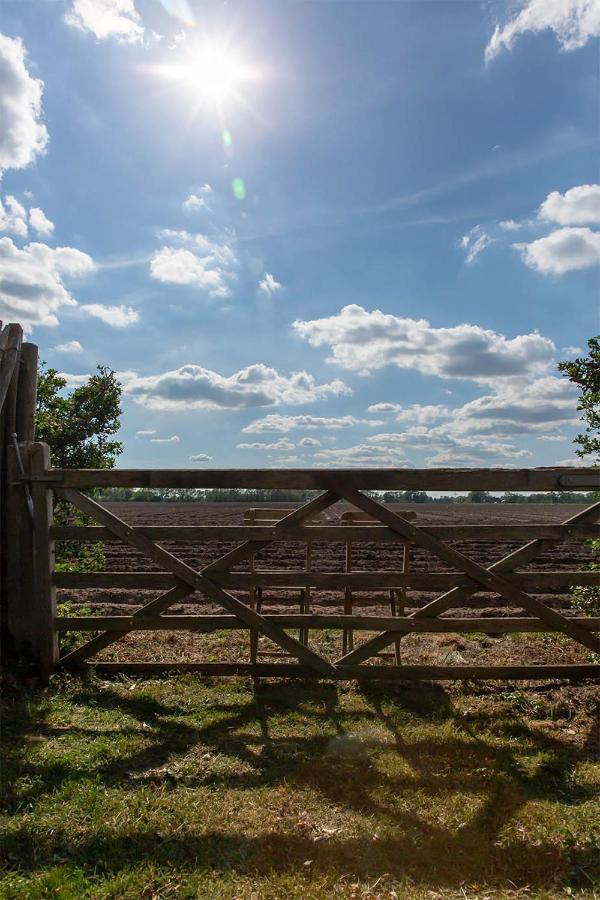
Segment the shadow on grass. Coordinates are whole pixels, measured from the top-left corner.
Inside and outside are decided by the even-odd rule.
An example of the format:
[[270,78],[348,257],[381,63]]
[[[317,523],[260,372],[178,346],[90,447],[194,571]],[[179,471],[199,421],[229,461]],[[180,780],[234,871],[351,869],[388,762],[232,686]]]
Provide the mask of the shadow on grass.
[[[137,826],[119,833],[90,831],[74,840],[67,827],[39,835],[34,821],[12,830],[2,842],[2,855],[22,872],[39,870],[64,857],[97,873],[114,873],[145,862],[188,870],[204,868],[243,874],[300,871],[309,859],[312,871],[338,875],[410,877],[431,885],[489,884],[544,885],[552,872],[563,883],[589,885],[599,858],[597,842],[573,845],[516,834],[510,825],[526,803],[533,801],[573,806],[593,798],[593,787],[574,783],[574,767],[589,756],[587,749],[577,751],[517,716],[464,718],[442,689],[415,688],[397,689],[368,685],[358,692],[361,708],[343,708],[339,703],[339,686],[329,683],[276,683],[230,701],[192,707],[188,703],[126,693],[105,682],[102,686],[90,681],[68,697],[71,704],[132,717],[140,727],[56,727],[43,722],[27,703],[17,703],[8,728],[11,758],[4,775],[20,776],[19,792],[11,795],[8,776],[5,785],[8,812],[34,811],[36,803],[68,783],[87,779],[107,788],[133,792],[143,785],[166,785],[175,791],[206,787],[240,791],[286,785],[319,793],[331,806],[373,821],[372,829],[358,837],[337,832],[321,839],[270,821],[258,836],[213,828],[162,833]],[[30,736],[85,735],[91,738],[144,733],[144,746],[107,759],[50,761],[29,759],[26,750]],[[179,778],[168,767],[195,748],[229,759],[234,769],[197,771]],[[478,797],[475,812],[452,827],[442,812],[451,796]],[[370,756],[384,751],[386,765],[373,765]],[[535,754],[536,765],[525,764]]]

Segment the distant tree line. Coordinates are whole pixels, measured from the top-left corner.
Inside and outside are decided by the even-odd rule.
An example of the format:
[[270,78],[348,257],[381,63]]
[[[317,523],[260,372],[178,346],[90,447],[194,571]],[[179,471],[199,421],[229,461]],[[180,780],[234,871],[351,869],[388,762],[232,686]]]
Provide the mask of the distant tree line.
[[[179,503],[198,502],[276,503],[286,502],[295,503],[305,502],[316,495],[317,491],[306,491],[278,489],[168,489],[125,488],[114,487],[98,489],[93,494],[99,500],[117,502],[139,501],[148,502],[175,502]],[[432,497],[426,491],[408,490],[404,491],[367,492],[375,499],[387,503],[428,503],[437,504],[492,503],[496,504],[515,503],[547,504],[558,503],[583,503],[595,499],[592,492],[562,492],[537,493],[528,495],[508,492],[498,496],[485,491],[472,491],[465,495]]]

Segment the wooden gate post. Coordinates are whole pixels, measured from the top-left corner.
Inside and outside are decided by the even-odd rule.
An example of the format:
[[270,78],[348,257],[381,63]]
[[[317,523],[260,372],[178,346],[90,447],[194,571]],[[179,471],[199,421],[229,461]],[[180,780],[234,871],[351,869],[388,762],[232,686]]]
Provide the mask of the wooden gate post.
[[[33,480],[30,485],[33,500],[34,550],[33,566],[34,570],[34,613],[31,624],[32,648],[34,657],[43,677],[48,677],[52,672],[58,660],[58,635],[55,629],[56,605],[56,589],[53,583],[54,561],[54,542],[50,536],[50,528],[53,522],[53,491],[42,481]],[[50,450],[47,444],[39,442],[31,445],[30,452],[30,472],[32,476],[41,476],[50,466]]]

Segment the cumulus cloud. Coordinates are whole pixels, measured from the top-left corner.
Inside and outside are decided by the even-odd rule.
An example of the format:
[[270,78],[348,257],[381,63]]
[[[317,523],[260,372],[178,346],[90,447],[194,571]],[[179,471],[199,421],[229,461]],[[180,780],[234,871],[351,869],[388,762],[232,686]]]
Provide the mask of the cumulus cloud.
[[334,417],[323,417],[308,415],[289,416],[276,414],[271,414],[249,424],[242,429],[242,433],[264,433],[275,432],[286,433],[292,430],[325,429],[341,429],[350,428],[360,424],[375,427],[382,424],[378,421],[359,419],[352,416]]
[[568,272],[592,267],[600,264],[600,232],[595,232],[586,227],[564,227],[529,243],[519,243],[513,245],[521,254],[523,260],[527,266],[540,272],[545,275],[562,275]]
[[29,223],[31,226],[38,234],[46,236],[50,234],[54,231],[54,224],[45,214],[41,208],[37,207],[34,207],[29,210]]
[[136,437],[148,437],[156,434],[156,430],[154,429],[147,429],[143,430],[140,430],[136,431]]
[[311,437],[304,437],[299,441],[298,446],[303,448],[310,447],[320,447],[321,443],[318,439]]
[[142,377],[128,372],[123,380],[124,390],[131,394],[135,401],[148,408],[161,410],[198,408],[213,409],[239,409],[283,404],[298,405],[332,396],[337,396],[351,393],[344,383],[337,379],[327,384],[317,384],[313,376],[304,371],[293,373],[289,376],[282,375],[276,370],[263,364],[250,365],[228,377],[197,365],[189,364],[158,375]]
[[123,305],[114,306],[99,304],[86,304],[79,308],[86,314],[100,319],[110,326],[117,328],[123,328],[135,323],[139,320],[139,315],[137,311],[131,307]]
[[150,261],[150,273],[152,277],[164,283],[195,286],[200,288],[213,298],[227,298],[231,292],[230,282],[236,278],[235,269],[237,265],[236,254],[226,242],[220,243],[211,240],[202,234],[192,234],[188,232],[165,229],[160,232],[160,236],[171,244],[163,246],[155,252]]
[[2,125],[0,132],[0,174],[10,168],[21,169],[32,163],[38,155],[44,152],[48,139],[47,129],[41,121],[43,82],[39,79],[31,77],[26,67],[26,52],[21,40],[0,34],[0,121]]
[[585,184],[576,186],[568,190],[563,194],[557,191],[551,192],[541,205],[538,214],[540,219],[557,223],[562,225],[600,224],[600,184]]
[[213,461],[213,457],[205,453],[199,453],[191,455],[189,458],[191,462],[206,462]]
[[273,443],[257,442],[237,443],[237,448],[242,449],[255,449],[269,451],[285,451],[294,449],[295,445],[287,439],[281,439]]
[[524,34],[550,30],[554,32],[562,50],[570,51],[585,45],[590,38],[600,35],[600,6],[596,0],[528,0],[520,11],[513,16],[506,24],[497,26],[485,50],[485,60],[488,64],[504,50],[511,50],[517,39]]
[[181,438],[177,435],[173,435],[167,438],[152,437],[151,440],[152,443],[179,443]]
[[58,344],[53,348],[56,352],[66,353],[79,353],[83,352],[83,348],[80,342],[76,340],[73,340]]
[[64,285],[63,279],[82,276],[94,270],[96,265],[88,255],[74,248],[67,247],[51,248],[41,243],[29,243],[20,250],[9,237],[0,238],[0,319],[19,321],[27,330],[36,325],[54,326],[58,324],[57,311],[64,306],[76,306],[77,302]]
[[461,238],[460,244],[461,248],[465,251],[467,263],[472,263],[479,254],[494,241],[483,229],[481,225],[476,225]]
[[64,17],[66,24],[83,32],[91,33],[99,40],[103,40],[113,38],[121,42],[129,43],[142,42],[144,37],[144,29],[139,15],[132,0],[73,0],[72,6]]
[[28,233],[27,211],[23,205],[12,195],[8,195],[0,203],[0,231],[13,233],[25,238]]
[[530,376],[546,369],[552,359],[555,348],[552,341],[535,332],[510,339],[494,331],[474,325],[464,324],[448,328],[436,328],[424,319],[418,320],[386,314],[377,309],[369,312],[359,305],[345,306],[336,316],[309,321],[295,320],[293,328],[314,347],[327,345],[333,353],[327,360],[350,370],[368,372],[392,365],[444,378],[460,378],[491,385],[501,379]]
[[260,291],[270,297],[282,289],[282,284],[277,281],[271,273],[266,272],[263,278],[259,283],[258,287]]

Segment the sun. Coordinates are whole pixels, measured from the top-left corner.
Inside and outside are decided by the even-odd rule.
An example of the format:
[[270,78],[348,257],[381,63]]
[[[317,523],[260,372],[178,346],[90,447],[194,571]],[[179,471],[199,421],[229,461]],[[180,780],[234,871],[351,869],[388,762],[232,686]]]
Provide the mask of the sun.
[[212,102],[220,106],[227,100],[233,98],[239,99],[241,89],[244,84],[257,78],[257,71],[245,61],[239,51],[225,44],[214,41],[210,41],[185,50],[185,56],[175,63],[163,68],[163,73],[168,79],[177,83],[194,94],[196,100]]

